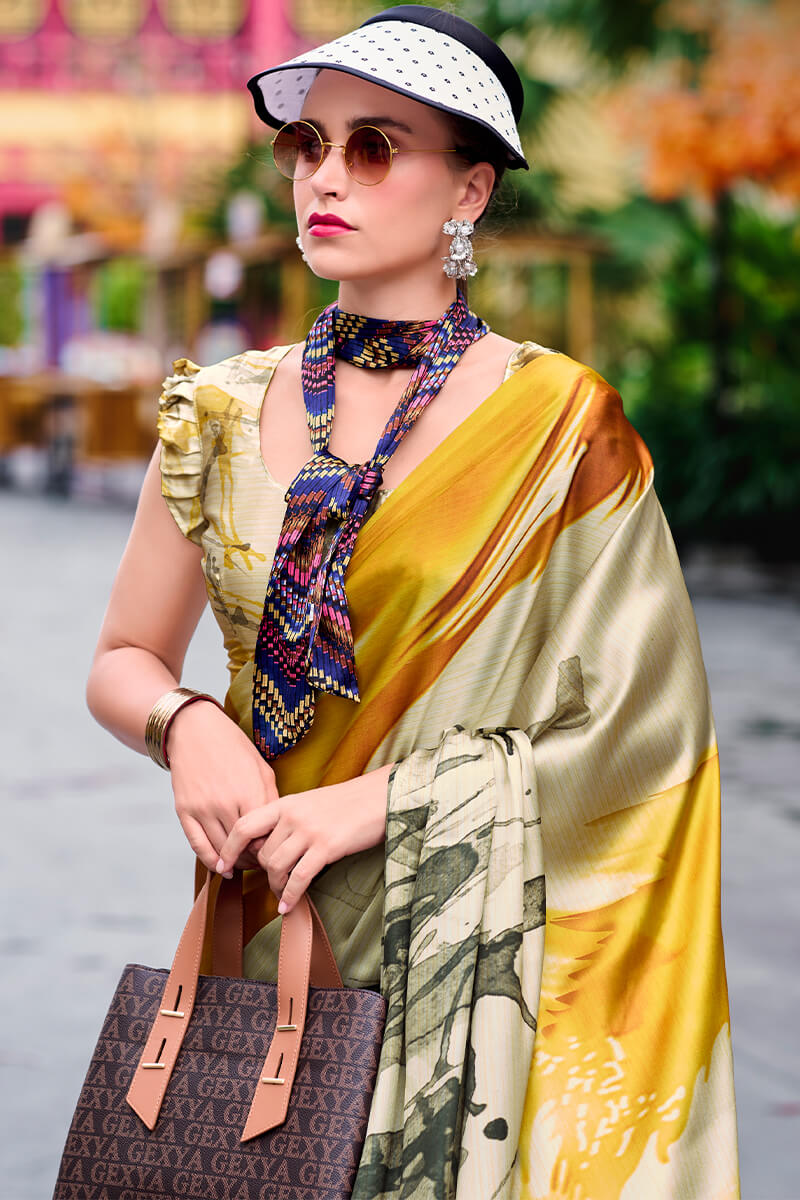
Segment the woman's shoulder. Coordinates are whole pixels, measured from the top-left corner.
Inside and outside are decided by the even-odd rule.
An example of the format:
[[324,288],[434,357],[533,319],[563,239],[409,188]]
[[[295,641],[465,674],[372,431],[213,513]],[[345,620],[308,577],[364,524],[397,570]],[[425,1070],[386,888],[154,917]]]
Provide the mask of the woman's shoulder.
[[512,342],[507,339],[503,339],[508,345],[509,354],[507,366],[509,374],[519,370],[535,360],[544,356],[563,357],[558,350],[543,345],[531,339],[527,339],[521,342]]
[[235,390],[243,385],[252,383],[259,384],[267,380],[282,359],[292,357],[293,353],[302,352],[302,342],[275,345],[264,349],[247,349],[219,361],[197,368],[195,379],[196,386],[210,385],[222,388],[231,387]]
[[574,358],[564,351],[543,345],[532,339],[514,342],[509,339],[498,337],[498,343],[503,342],[503,352],[507,352],[507,378],[535,362],[540,365],[530,373],[531,383],[538,389],[547,380],[550,386],[567,389],[571,392],[580,384],[583,397],[590,400],[592,407],[607,408],[621,407],[621,399],[617,389],[590,364]]
[[570,428],[592,460],[609,455],[627,457],[631,463],[650,467],[650,456],[641,438],[626,416],[622,398],[617,388],[594,367],[559,350],[544,346],[533,340],[515,343],[502,339],[510,347],[506,379],[523,372],[520,378],[529,380],[531,401],[548,409],[554,425]]
[[201,365],[184,358],[174,360],[172,372],[163,382],[159,406],[162,416],[194,422],[200,432],[209,421],[224,420],[237,420],[241,417],[254,418],[259,409],[266,389],[279,362],[291,356],[297,344],[285,344],[262,349],[248,349],[218,361]]
[[488,367],[490,372],[495,376],[499,373],[501,377],[506,379],[534,360],[544,355],[557,355],[558,351],[532,340],[516,341],[490,330],[469,349],[474,352],[473,363],[481,362]]

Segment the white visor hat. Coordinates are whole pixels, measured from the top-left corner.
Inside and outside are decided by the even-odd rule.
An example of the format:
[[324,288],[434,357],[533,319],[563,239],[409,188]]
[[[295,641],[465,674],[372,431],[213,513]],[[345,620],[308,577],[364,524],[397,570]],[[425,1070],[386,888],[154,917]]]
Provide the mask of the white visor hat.
[[259,118],[274,129],[300,118],[305,98],[320,68],[336,70],[363,78],[440,110],[469,119],[491,132],[507,151],[507,167],[528,169],[516,127],[523,107],[523,87],[514,66],[498,46],[470,22],[439,9],[418,5],[403,5],[380,12],[353,31],[253,76],[248,82]]

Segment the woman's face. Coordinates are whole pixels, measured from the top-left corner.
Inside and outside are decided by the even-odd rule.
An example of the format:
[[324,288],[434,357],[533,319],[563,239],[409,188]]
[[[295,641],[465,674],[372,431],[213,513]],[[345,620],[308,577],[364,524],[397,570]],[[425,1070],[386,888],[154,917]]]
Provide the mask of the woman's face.
[[[306,96],[301,117],[315,126],[325,141],[343,145],[354,127],[369,124],[381,127],[397,150],[387,177],[375,186],[360,185],[347,171],[341,149],[329,149],[324,161],[310,178],[292,184],[300,239],[312,270],[320,277],[339,280],[366,280],[373,276],[386,280],[425,268],[441,273],[441,260],[451,240],[441,232],[443,223],[451,217],[474,220],[483,211],[491,190],[493,171],[486,163],[461,171],[453,154],[403,153],[415,149],[452,149],[452,138],[445,118],[435,109],[373,83],[333,70],[321,70]],[[316,236],[308,226],[313,213],[336,216],[353,228],[331,236]]]

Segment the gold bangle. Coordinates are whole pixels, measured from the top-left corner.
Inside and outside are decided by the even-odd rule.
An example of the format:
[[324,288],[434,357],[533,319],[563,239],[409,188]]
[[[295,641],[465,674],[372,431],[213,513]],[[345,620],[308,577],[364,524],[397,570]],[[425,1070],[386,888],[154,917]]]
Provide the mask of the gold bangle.
[[166,749],[166,739],[169,728],[176,715],[181,709],[198,700],[208,700],[222,710],[222,706],[213,696],[188,688],[180,687],[171,690],[162,695],[150,711],[145,728],[145,743],[148,754],[159,766],[166,770],[170,770],[170,764]]

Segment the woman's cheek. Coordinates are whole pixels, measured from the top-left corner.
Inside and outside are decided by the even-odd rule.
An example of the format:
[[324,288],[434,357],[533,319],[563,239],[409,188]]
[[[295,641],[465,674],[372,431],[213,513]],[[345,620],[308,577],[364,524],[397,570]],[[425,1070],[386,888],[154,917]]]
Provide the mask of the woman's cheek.
[[402,244],[412,239],[416,246],[431,236],[435,239],[441,230],[441,223],[437,217],[442,209],[442,203],[435,193],[427,193],[419,188],[413,190],[405,187],[396,192],[385,206],[381,214],[381,227],[384,232],[391,230],[392,239]]

